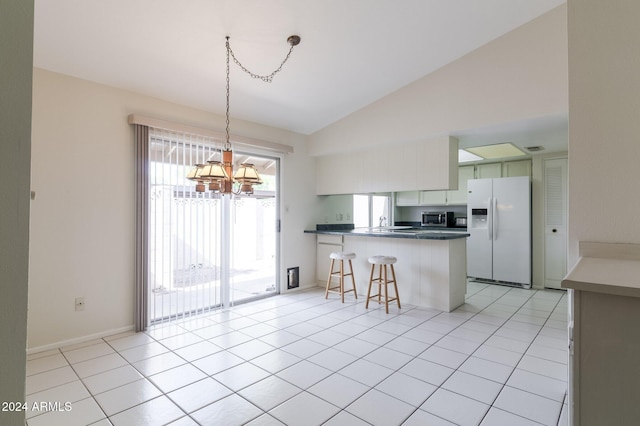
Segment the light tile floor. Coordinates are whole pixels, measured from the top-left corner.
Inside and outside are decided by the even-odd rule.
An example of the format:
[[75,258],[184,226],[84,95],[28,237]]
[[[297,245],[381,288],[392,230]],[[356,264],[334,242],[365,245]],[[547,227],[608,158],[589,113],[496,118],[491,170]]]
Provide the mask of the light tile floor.
[[466,304],[450,313],[404,305],[402,309],[391,308],[388,315],[374,303],[367,311],[361,298],[356,302],[350,294],[343,305],[335,296],[325,300],[321,288],[296,292],[181,321],[155,326],[145,333],[126,333],[28,356],[27,374],[27,404],[41,409],[27,411],[28,425],[242,425],[475,425],[567,425],[567,351],[567,300],[564,292],[527,290],[469,282]]

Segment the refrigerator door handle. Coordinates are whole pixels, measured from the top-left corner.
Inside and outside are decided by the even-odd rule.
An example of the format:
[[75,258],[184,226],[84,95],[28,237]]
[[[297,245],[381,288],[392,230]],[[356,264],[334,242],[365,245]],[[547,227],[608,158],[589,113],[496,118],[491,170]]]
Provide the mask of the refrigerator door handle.
[[497,198],[494,197],[493,199],[492,216],[493,240],[497,240],[498,238],[498,213],[497,202]]
[[488,202],[488,223],[487,227],[488,235],[488,239],[490,240],[492,239],[493,227],[492,201],[492,197],[489,197]]

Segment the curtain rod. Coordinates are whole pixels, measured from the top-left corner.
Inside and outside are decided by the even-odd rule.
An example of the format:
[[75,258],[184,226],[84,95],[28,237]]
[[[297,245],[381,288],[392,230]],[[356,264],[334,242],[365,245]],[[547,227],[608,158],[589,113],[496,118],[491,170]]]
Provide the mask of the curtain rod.
[[[127,123],[132,124],[142,125],[159,129],[171,131],[211,137],[225,141],[226,136],[224,132],[188,125],[136,114],[129,114]],[[237,145],[245,147],[253,147],[275,152],[289,154],[294,152],[293,146],[247,137],[231,135],[232,142]]]

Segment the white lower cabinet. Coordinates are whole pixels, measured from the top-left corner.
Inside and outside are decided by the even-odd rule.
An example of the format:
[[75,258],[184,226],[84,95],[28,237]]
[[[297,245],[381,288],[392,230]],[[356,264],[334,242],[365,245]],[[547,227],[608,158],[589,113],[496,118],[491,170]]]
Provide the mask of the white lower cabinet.
[[364,300],[368,286],[371,266],[366,259],[375,255],[395,256],[398,262],[394,264],[402,306],[414,305],[449,312],[464,304],[466,288],[466,238],[447,240],[412,239],[398,238],[345,236],[344,251],[357,253],[353,265],[358,298]]
[[572,425],[590,426],[638,424],[640,417],[640,406],[637,402],[637,397],[640,392],[640,385],[637,380],[640,375],[640,346],[640,329],[636,325],[640,320],[640,298],[615,295],[589,291],[574,290],[573,315],[574,320],[572,353],[569,365],[572,370],[569,395],[570,400]]
[[562,287],[569,289],[570,306],[569,337],[569,424],[574,426],[639,425],[640,409],[637,398],[640,393],[640,326],[640,283],[637,278],[640,267],[640,245],[636,244],[579,242],[580,259],[562,282]]
[[326,282],[329,274],[330,260],[329,256],[332,252],[341,251],[343,250],[343,237],[339,235],[333,235],[317,234],[317,241],[316,264],[316,279],[318,283]]

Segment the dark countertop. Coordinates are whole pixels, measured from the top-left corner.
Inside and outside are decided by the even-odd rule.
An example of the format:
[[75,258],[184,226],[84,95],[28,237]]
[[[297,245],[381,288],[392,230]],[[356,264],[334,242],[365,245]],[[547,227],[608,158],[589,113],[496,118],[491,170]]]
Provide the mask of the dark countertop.
[[384,238],[424,239],[433,240],[448,240],[464,238],[469,236],[465,229],[455,228],[428,229],[420,228],[409,228],[401,226],[393,226],[395,227],[372,228],[338,229],[306,230],[303,232],[307,233],[352,236],[358,236]]

